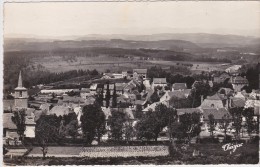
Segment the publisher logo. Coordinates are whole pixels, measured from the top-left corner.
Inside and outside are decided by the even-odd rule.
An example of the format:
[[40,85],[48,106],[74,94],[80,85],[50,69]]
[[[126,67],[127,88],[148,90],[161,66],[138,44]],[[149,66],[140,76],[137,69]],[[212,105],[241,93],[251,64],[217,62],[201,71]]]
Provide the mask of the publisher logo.
[[222,147],[224,151],[230,151],[230,155],[231,154],[236,151],[237,148],[242,147],[243,143],[237,144],[228,143],[222,146]]

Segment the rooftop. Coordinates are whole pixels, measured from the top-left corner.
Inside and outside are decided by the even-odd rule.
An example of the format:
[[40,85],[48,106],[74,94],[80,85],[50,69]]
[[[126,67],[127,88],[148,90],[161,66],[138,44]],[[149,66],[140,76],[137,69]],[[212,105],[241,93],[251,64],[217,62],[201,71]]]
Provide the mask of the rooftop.
[[187,113],[200,112],[198,113],[202,112],[202,110],[198,108],[183,108],[181,109],[177,109],[177,115],[182,115],[186,113]]
[[3,128],[12,129],[17,129],[16,125],[12,122],[11,118],[13,115],[13,113],[3,113]]
[[248,84],[248,80],[246,78],[239,76],[237,76],[233,78],[231,82],[233,83],[231,84]]
[[147,73],[147,69],[133,69],[133,74],[135,72],[139,74],[146,74]]
[[153,78],[153,83],[156,84],[167,84],[166,79],[167,78]]
[[208,117],[211,113],[214,117],[214,119],[223,119],[221,118],[225,115],[229,115],[229,113],[227,109],[225,108],[221,108],[217,109],[215,108],[211,108],[209,109],[203,109],[203,112],[204,120],[208,120]]
[[176,90],[187,89],[186,83],[174,83],[172,87],[175,91]]
[[69,107],[61,106],[55,106],[49,111],[49,115],[53,115],[56,114],[58,116],[68,115],[68,114],[73,112],[74,111],[70,111]]

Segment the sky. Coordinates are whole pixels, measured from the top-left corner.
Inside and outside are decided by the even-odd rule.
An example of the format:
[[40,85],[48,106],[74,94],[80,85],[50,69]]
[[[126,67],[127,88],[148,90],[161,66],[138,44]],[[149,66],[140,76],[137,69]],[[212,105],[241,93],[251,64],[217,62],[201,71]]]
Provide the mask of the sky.
[[247,2],[221,1],[215,2],[209,1],[205,2],[179,2],[132,2],[128,3],[124,2],[114,3],[116,2],[62,2],[26,3],[4,3],[4,36],[17,36],[22,35],[44,37],[82,36],[90,34],[116,34],[139,35],[162,33],[203,33],[226,34],[231,34],[247,36],[255,36],[260,37],[260,2],[252,1]]

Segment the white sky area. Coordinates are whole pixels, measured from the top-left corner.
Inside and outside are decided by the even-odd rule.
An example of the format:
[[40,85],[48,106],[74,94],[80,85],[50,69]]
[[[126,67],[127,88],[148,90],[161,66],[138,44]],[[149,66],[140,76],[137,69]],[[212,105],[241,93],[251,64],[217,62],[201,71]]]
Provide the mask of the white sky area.
[[226,2],[221,1],[215,2],[210,1],[194,2],[189,1],[187,2],[122,2],[117,3],[113,2],[55,2],[29,3],[4,3],[4,36],[30,35],[42,37],[52,37],[81,36],[91,34],[124,34],[139,35],[161,33],[199,33],[230,34],[249,36],[256,36],[260,37],[260,2],[252,1],[248,2],[244,1],[236,2],[232,1]]

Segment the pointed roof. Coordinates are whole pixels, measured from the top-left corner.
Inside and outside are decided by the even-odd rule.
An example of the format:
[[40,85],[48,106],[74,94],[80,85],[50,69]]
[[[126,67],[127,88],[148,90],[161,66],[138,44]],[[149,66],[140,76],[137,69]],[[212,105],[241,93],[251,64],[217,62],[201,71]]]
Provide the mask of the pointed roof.
[[24,86],[23,88],[22,79],[21,71],[20,70],[18,81],[18,86],[14,89],[17,90],[26,90],[26,89]]
[[22,84],[22,79],[21,72],[20,70],[18,82],[18,87],[23,87]]

